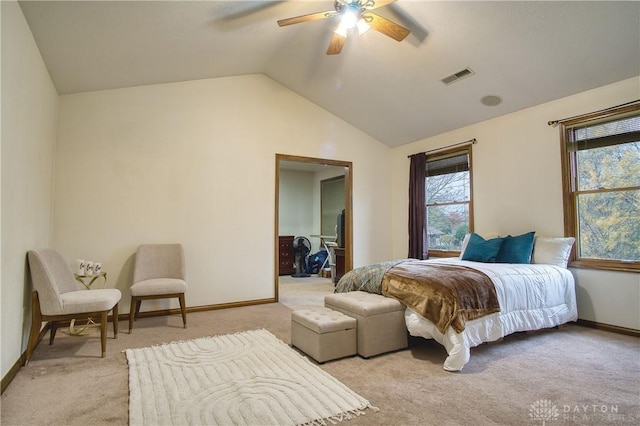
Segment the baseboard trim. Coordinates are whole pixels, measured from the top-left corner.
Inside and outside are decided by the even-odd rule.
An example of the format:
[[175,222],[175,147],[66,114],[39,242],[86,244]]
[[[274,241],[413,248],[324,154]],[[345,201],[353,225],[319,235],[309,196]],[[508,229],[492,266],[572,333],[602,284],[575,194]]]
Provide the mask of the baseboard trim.
[[[276,303],[275,298],[269,298],[267,299],[258,299],[246,301],[225,303],[210,305],[204,305],[186,308],[186,313],[192,313],[209,311],[222,309],[251,306],[263,304]],[[170,315],[181,314],[180,308],[175,308],[173,309],[169,309],[139,312],[138,318],[152,317]],[[130,314],[121,314],[118,316],[119,320],[128,320]]]
[[586,327],[601,330],[637,337],[640,337],[640,330],[637,330],[629,328],[601,323],[593,321],[581,319],[577,319],[577,324]]
[[22,366],[22,358],[24,357],[24,353],[13,365],[2,379],[1,382],[1,389],[0,394],[3,394],[5,390],[16,376]]

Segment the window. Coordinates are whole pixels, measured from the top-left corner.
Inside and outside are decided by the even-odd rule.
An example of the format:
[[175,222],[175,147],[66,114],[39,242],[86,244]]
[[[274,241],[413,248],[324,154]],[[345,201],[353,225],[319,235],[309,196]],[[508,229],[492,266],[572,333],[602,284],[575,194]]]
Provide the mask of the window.
[[472,227],[472,196],[471,173],[471,145],[465,148],[426,156],[426,164],[425,193],[427,221],[427,236],[429,256],[450,256],[456,254],[451,252],[459,252],[463,238]]
[[618,270],[640,271],[640,104],[637,103],[562,123],[562,138],[565,226],[566,235],[575,237],[576,241],[571,266]]

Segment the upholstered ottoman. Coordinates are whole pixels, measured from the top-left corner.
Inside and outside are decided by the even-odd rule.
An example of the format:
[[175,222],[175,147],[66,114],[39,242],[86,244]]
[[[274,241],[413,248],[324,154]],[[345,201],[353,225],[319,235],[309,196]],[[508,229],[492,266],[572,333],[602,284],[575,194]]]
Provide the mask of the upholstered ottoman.
[[343,293],[338,293],[325,296],[325,306],[357,319],[357,353],[366,358],[383,353],[406,348],[408,344],[407,330],[404,318],[405,306],[398,301],[381,295],[358,291]]
[[297,310],[292,313],[291,332],[291,344],[304,352],[320,363],[356,354],[356,319],[325,307],[309,307],[311,308]]

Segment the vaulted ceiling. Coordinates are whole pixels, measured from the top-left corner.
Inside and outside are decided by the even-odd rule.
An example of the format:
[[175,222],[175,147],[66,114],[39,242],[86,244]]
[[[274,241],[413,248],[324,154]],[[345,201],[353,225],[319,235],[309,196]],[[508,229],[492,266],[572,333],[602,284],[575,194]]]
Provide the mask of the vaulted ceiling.
[[[278,28],[278,19],[333,9],[333,1],[314,1],[21,1],[21,6],[59,94],[218,77],[262,73],[391,147],[405,144],[460,127],[635,76],[640,75],[640,1],[506,1],[422,1],[402,0],[377,10],[377,13],[412,30],[410,35],[401,43],[372,30],[361,36],[349,36],[341,55],[325,55],[338,17]],[[446,86],[440,79],[469,67],[473,74]],[[497,106],[485,106],[480,99],[489,95],[503,99]],[[634,97],[640,99],[640,87]]]

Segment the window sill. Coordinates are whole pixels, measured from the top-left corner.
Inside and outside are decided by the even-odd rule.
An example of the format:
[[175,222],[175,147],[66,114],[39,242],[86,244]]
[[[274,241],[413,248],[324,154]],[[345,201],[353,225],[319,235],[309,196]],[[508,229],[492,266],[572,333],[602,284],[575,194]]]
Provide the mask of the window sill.
[[446,258],[459,257],[460,253],[460,251],[455,251],[435,250],[429,250],[428,255],[429,258]]
[[625,262],[601,260],[592,260],[582,259],[580,260],[571,261],[568,266],[569,268],[588,269],[606,270],[613,271],[625,272],[640,273],[640,262]]

